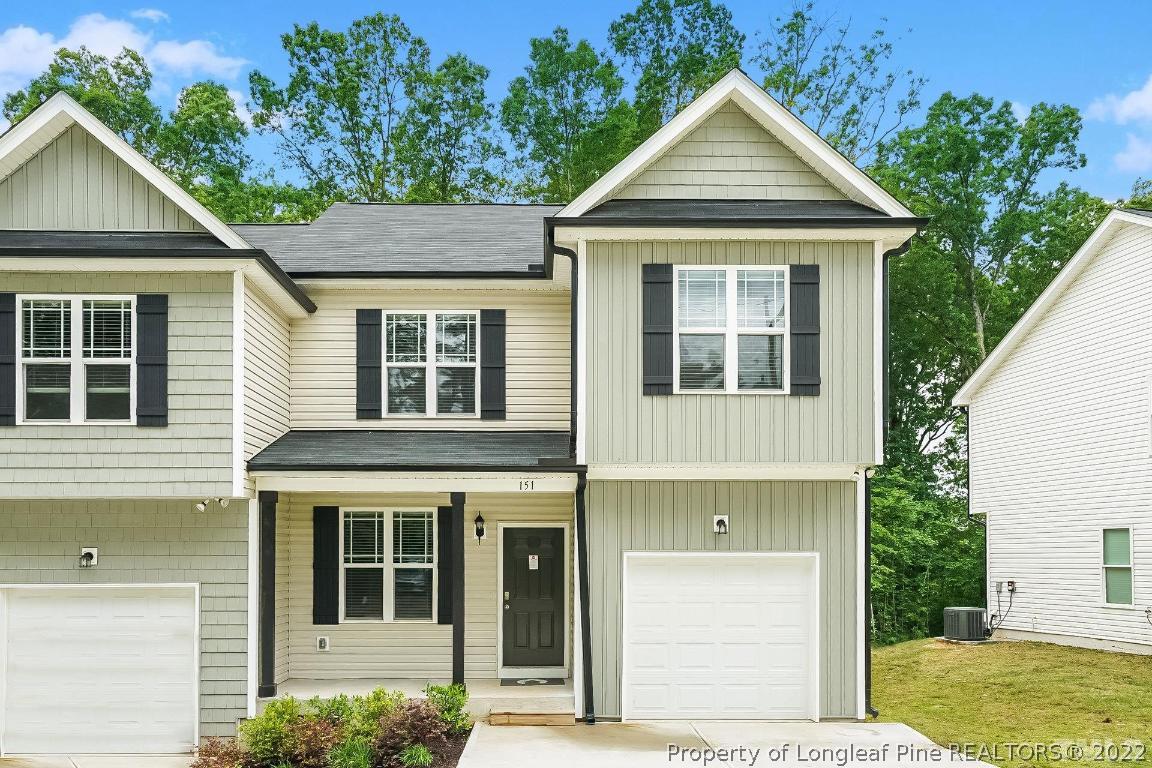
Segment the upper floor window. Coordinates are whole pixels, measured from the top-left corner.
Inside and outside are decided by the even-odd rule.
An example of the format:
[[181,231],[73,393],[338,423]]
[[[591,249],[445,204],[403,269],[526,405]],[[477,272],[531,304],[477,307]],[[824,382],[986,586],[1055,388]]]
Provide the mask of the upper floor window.
[[1131,528],[1109,528],[1102,531],[1102,560],[1105,603],[1115,605],[1133,605],[1133,583],[1131,533]]
[[475,417],[478,413],[478,347],[479,313],[474,311],[446,312],[384,312],[384,379],[386,415],[394,415]]
[[675,343],[676,348],[674,378],[677,392],[780,393],[786,392],[788,357],[787,267],[703,266],[681,266],[676,268]]
[[26,422],[131,422],[133,410],[134,353],[133,338],[134,299],[130,297],[20,297],[19,329],[21,345],[20,363],[22,420]]

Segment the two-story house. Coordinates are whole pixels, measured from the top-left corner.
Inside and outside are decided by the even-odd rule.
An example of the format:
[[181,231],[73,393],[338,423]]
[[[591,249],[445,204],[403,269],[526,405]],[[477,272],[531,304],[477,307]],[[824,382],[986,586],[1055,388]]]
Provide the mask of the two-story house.
[[[464,680],[487,712],[568,718],[863,718],[866,707],[867,471],[883,461],[885,263],[924,224],[739,72],[731,72],[570,205],[335,205],[309,225],[225,225],[66,96],[58,95],[0,138],[0,636],[0,751],[183,751],[206,735],[227,735],[266,698]],[[517,704],[524,680],[553,682]]]

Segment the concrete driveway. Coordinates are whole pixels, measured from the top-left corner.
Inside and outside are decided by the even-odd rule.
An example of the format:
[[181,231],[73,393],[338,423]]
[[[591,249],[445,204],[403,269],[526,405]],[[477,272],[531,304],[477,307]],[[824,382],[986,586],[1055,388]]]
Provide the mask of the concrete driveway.
[[798,766],[813,768],[827,766],[867,768],[952,765],[961,763],[967,768],[982,764],[960,760],[906,725],[886,723],[804,723],[705,721],[603,723],[592,726],[579,724],[573,727],[491,726],[478,722],[458,768],[503,768],[507,766],[544,764],[552,768],[668,768],[672,766],[719,768]]
[[188,768],[192,761],[192,757],[187,755],[39,755],[31,756],[0,757],[0,768]]

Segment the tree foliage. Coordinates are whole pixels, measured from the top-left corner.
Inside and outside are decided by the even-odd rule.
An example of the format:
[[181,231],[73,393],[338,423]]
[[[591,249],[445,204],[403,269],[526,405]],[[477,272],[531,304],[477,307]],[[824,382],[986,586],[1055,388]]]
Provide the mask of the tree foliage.
[[642,0],[636,9],[623,15],[610,25],[608,37],[614,52],[637,76],[634,102],[643,136],[650,135],[728,71],[741,65],[745,36],[733,23],[732,14],[724,5],[707,0]]
[[879,143],[898,130],[920,105],[920,96],[925,80],[910,69],[902,69],[892,64],[896,46],[882,25],[859,43],[852,42],[851,21],[838,25],[833,16],[819,16],[813,2],[794,7],[791,15],[776,18],[766,35],[760,39],[753,61],[763,69],[765,89],[847,157],[857,163],[867,164]]
[[523,177],[519,186],[525,198],[567,203],[623,158],[636,144],[636,117],[634,109],[622,98],[623,80],[612,62],[598,54],[586,40],[572,42],[566,29],[558,27],[551,37],[531,40],[530,62],[524,74],[514,79],[501,106],[501,122],[518,153]]

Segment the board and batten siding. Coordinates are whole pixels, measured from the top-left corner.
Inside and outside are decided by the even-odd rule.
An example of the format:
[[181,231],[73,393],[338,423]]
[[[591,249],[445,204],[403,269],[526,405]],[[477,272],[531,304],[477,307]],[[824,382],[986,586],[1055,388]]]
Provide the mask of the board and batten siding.
[[[440,680],[452,678],[452,625],[421,622],[354,622],[335,625],[313,625],[312,540],[313,506],[384,510],[400,508],[432,509],[450,504],[449,494],[291,494],[281,494],[278,507],[277,618],[277,683],[289,678],[320,679],[410,678]],[[571,575],[573,543],[573,495],[561,493],[532,494],[468,494],[465,509],[465,677],[470,678],[497,678],[497,621],[500,614],[497,574],[498,525],[502,522],[569,523],[569,551],[566,569]],[[479,513],[485,518],[487,537],[479,543],[473,534],[473,519]],[[316,636],[330,637],[330,651],[320,652],[316,650]],[[570,590],[568,607],[570,620],[573,598]],[[279,613],[286,595],[287,612]]]
[[[246,715],[247,657],[247,508],[238,504],[223,510],[215,505],[204,513],[197,512],[190,501],[150,500],[86,500],[80,501],[0,500],[0,584],[99,584],[200,583],[200,737],[234,736],[237,720]],[[99,565],[92,569],[79,569],[78,560],[81,545],[99,548]],[[99,691],[91,691],[93,706],[100,706]]]
[[[877,422],[874,397],[874,242],[798,242],[750,241],[589,242],[587,246],[587,460],[589,464],[800,462],[874,464]],[[812,264],[820,265],[821,389],[819,396],[706,394],[642,395],[642,263],[741,265]]]
[[83,231],[136,230],[204,232],[204,228],[109,149],[78,125],[73,125],[0,183],[0,229],[79,230]]
[[[996,610],[995,581],[1015,580],[1019,585],[1003,629],[1152,645],[1152,629],[1143,612],[1152,602],[1152,356],[1152,311],[1152,229],[1130,225],[1116,232],[973,397],[970,407],[971,504],[973,512],[987,515],[989,606]],[[1101,529],[1132,526],[1134,605],[1131,609],[1104,607],[1101,567]],[[1007,608],[1007,592],[1001,595],[1001,605]]]
[[[622,553],[630,551],[694,552],[699,551],[770,552],[817,552],[820,556],[820,713],[824,718],[857,717],[857,652],[860,639],[857,612],[857,535],[856,488],[853,482],[713,481],[592,481],[587,486],[592,654],[596,715],[609,718],[620,718],[622,619]],[[730,534],[719,536],[712,533],[713,514],[729,514]]]
[[736,105],[729,101],[640,173],[613,197],[617,199],[653,198],[666,199],[742,199],[843,200],[846,196]]
[[255,287],[248,285],[245,292],[245,333],[244,356],[245,369],[244,422],[244,459],[247,460],[288,431],[290,422],[290,392],[291,328],[289,320]]
[[6,457],[0,465],[0,498],[59,497],[232,497],[232,274],[40,273],[0,273],[0,285],[19,294],[118,294],[163,293],[169,296],[168,427],[82,424],[26,424],[0,428]]
[[[501,291],[474,281],[442,281],[439,289],[402,288],[370,290],[309,290],[318,308],[314,314],[292,324],[292,429],[480,429],[539,430],[567,429],[570,422],[570,322],[569,295],[558,282],[540,281],[540,285]],[[356,420],[356,310],[360,308],[378,308],[390,311],[477,310],[490,308],[507,310],[507,419],[482,421],[477,418],[408,418],[386,417],[376,420]]]

